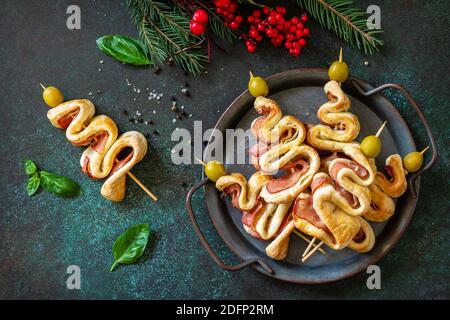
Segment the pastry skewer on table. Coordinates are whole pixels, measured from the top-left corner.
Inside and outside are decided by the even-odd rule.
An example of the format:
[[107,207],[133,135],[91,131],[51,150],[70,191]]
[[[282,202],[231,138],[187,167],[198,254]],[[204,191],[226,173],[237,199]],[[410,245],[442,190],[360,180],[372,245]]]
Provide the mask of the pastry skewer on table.
[[[144,192],[148,194],[151,199],[156,202],[158,199],[155,194],[152,193],[137,177],[130,171],[128,171],[127,174]],[[119,162],[116,157],[115,162],[115,163],[119,163]],[[86,127],[85,125],[81,126],[85,129]]]
[[[44,91],[43,92],[43,97],[46,104],[53,108],[55,108],[63,103],[64,98],[61,92],[57,88],[51,87],[46,87],[40,83],[40,85]],[[117,128],[113,121],[107,117],[103,116],[99,116],[92,118],[95,112],[95,108],[91,102],[91,107],[86,109],[87,114],[89,114],[85,120],[89,120],[91,124],[96,119],[102,119],[107,123],[109,123],[115,137],[111,143],[117,142]],[[126,173],[135,183],[149,195],[152,200],[157,201],[157,197],[132,173],[131,173],[129,169]],[[127,138],[127,139],[131,139],[136,138],[135,136],[136,134],[141,135],[136,132],[133,137],[133,133],[129,132]],[[57,123],[53,123],[58,118],[51,119],[53,125],[60,128],[62,127]],[[72,121],[78,114],[80,111],[79,109],[76,114],[74,114],[69,123],[66,127],[67,128]],[[85,122],[81,122],[81,127],[84,131],[87,127]],[[120,201],[121,199],[111,199],[103,194],[103,187],[102,190],[102,194],[110,200],[116,201]],[[147,143],[143,135],[141,140],[145,140],[145,150],[147,149]],[[113,162],[120,165],[118,160],[116,157]],[[94,137],[95,144],[99,143]],[[142,157],[145,155],[145,151],[143,152]],[[100,127],[97,123],[97,127],[100,128]],[[69,114],[69,118],[70,116],[73,114]],[[112,145],[110,143],[110,148]],[[70,142],[74,143],[73,141]],[[140,161],[141,159],[137,160]],[[104,175],[100,176],[103,177]]]
[[[127,174],[145,193],[154,201],[156,202],[158,200],[157,196],[150,191],[131,171],[129,171],[128,170]],[[119,163],[119,162],[116,157],[115,162],[115,163]],[[83,128],[86,128],[85,124],[84,126],[83,124]]]

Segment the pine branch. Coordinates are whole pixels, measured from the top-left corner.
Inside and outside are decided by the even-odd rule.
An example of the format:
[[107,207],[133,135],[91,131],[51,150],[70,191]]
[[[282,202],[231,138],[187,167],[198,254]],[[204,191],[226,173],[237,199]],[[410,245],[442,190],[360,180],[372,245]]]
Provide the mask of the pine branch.
[[139,30],[140,36],[140,40],[145,44],[146,52],[152,60],[158,63],[162,63],[170,59],[187,71],[193,74],[198,74],[204,71],[204,63],[208,61],[203,48],[197,44],[202,41],[202,38],[196,37],[191,34],[189,30],[189,25],[190,17],[186,16],[177,6],[173,7],[166,3],[152,0],[128,0],[127,3],[133,21]]
[[357,8],[352,7],[353,1],[349,0],[293,0],[300,8],[304,9],[312,16],[319,21],[322,26],[332,31],[345,41],[350,44],[359,49],[363,48],[366,54],[372,54],[376,51],[383,45],[383,41],[376,36],[383,30],[369,30],[367,26],[367,14],[363,11]]

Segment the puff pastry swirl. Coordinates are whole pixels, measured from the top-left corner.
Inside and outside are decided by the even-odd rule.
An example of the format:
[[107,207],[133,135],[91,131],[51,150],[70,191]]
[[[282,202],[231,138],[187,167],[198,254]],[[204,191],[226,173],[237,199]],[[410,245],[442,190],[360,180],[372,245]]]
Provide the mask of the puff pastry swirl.
[[350,107],[350,100],[342,90],[337,82],[333,80],[325,84],[324,89],[326,95],[329,101],[322,105],[317,112],[317,117],[323,124],[315,125],[308,129],[307,136],[307,142],[316,148],[324,150],[337,151],[342,150],[344,146],[351,144],[353,140],[357,137],[360,131],[360,124],[356,115],[347,111]]
[[407,189],[407,185],[405,173],[400,155],[396,154],[389,156],[386,160],[386,171],[391,178],[390,179],[380,172],[377,172],[373,183],[369,187],[371,194],[371,205],[364,217],[370,221],[384,221],[390,218],[393,214],[395,210],[395,204],[392,198],[400,197]]
[[266,202],[275,203],[286,203],[294,200],[298,194],[306,189],[310,183],[314,174],[317,172],[320,166],[320,159],[316,151],[308,145],[302,145],[306,135],[306,133],[303,123],[294,117],[288,115],[283,117],[279,105],[274,101],[264,97],[258,97],[255,101],[254,106],[258,113],[263,115],[254,120],[251,126],[252,133],[257,137],[259,142],[250,150],[252,162],[257,169],[262,171],[266,174],[275,174],[280,170],[284,170],[284,175],[279,178],[275,178],[268,182],[266,186],[262,189],[261,195]]
[[254,237],[264,240],[269,240],[275,238],[285,227],[288,221],[290,209],[292,202],[279,204],[267,203],[259,197],[260,190],[264,184],[270,181],[271,177],[267,176],[260,172],[257,172],[250,177],[248,182],[242,174],[234,173],[221,177],[216,183],[216,188],[225,193],[231,195],[233,206],[242,210],[242,221],[245,231]]
[[328,168],[330,177],[332,178],[338,191],[334,195],[334,200],[335,204],[348,214],[355,216],[360,216],[364,214],[369,210],[371,202],[371,195],[368,187],[373,183],[375,175],[373,166],[362,152],[359,147],[351,145],[343,147],[343,153],[349,158],[337,158],[331,161]]
[[321,240],[331,248],[336,250],[340,250],[346,247],[358,233],[361,227],[361,223],[359,217],[352,216],[343,211],[335,204],[333,195],[337,192],[333,185],[330,177],[324,173],[317,173],[314,177],[311,187],[312,191],[311,195],[302,192],[295,201],[292,213],[296,228],[305,233]]
[[95,111],[95,107],[93,103],[86,99],[79,99],[65,102],[48,111],[47,116],[54,127],[66,130],[66,137],[74,146],[88,146],[81,156],[80,163],[83,172],[92,178],[98,179],[107,178],[101,189],[101,194],[107,199],[113,201],[119,201],[123,200],[125,194],[126,176],[127,172],[136,164],[142,160],[147,151],[147,141],[141,133],[134,131],[127,132],[118,137],[118,129],[114,121],[110,118],[104,115],[99,115],[94,117]]

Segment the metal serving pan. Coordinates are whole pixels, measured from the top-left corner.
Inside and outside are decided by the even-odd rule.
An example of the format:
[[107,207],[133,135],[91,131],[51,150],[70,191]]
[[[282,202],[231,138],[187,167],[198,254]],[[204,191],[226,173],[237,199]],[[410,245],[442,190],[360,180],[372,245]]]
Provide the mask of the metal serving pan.
[[[396,212],[389,221],[380,223],[371,223],[376,235],[376,244],[369,253],[358,253],[347,249],[336,251],[326,248],[327,256],[317,253],[306,262],[301,262],[301,253],[305,250],[307,243],[296,235],[292,234],[287,258],[282,261],[275,261],[265,255],[265,248],[269,242],[256,239],[247,234],[243,229],[240,211],[232,207],[228,197],[223,198],[215,187],[214,183],[205,178],[190,189],[186,199],[186,207],[195,230],[203,245],[216,263],[225,270],[236,271],[250,265],[260,272],[274,278],[294,283],[323,283],[335,281],[352,276],[364,270],[370,265],[374,264],[390,251],[405,231],[414,213],[420,188],[420,175],[433,165],[437,157],[436,147],[429,125],[417,104],[404,88],[396,84],[386,84],[376,88],[356,78],[352,77],[341,86],[352,102],[350,111],[358,116],[361,126],[361,132],[358,140],[367,135],[374,134],[386,119],[387,126],[382,135],[382,151],[377,158],[377,168],[384,168],[385,159],[391,154],[398,153],[402,156],[417,149],[407,125],[394,105],[379,92],[389,88],[399,90],[415,110],[426,130],[432,150],[431,160],[417,173],[408,176],[408,191],[396,201]],[[284,114],[296,116],[304,123],[318,123],[316,116],[317,109],[327,100],[323,91],[323,86],[328,80],[327,69],[318,69],[304,68],[279,73],[267,78],[270,90],[270,98],[278,102]],[[197,224],[191,205],[192,194],[203,186],[210,217],[219,234],[231,250],[241,259],[242,263],[233,266],[223,263],[209,245]],[[248,129],[252,121],[258,116],[253,107],[254,99],[247,90],[234,100],[219,119],[215,127],[224,132],[228,128],[237,128]],[[256,171],[250,164],[242,165],[225,165],[228,172],[239,172],[248,177]],[[209,140],[204,153],[209,151]]]

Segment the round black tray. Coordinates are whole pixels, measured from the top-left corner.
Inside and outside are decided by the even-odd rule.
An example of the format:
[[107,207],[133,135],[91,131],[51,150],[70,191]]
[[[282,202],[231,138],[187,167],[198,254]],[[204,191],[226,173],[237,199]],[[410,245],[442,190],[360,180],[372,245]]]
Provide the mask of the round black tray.
[[[387,126],[382,135],[383,149],[377,160],[377,168],[383,168],[385,159],[390,155],[396,153],[404,155],[416,149],[413,139],[407,125],[395,107],[384,97],[379,92],[387,88],[392,88],[401,91],[418,114],[424,125],[432,148],[432,159],[416,174],[408,176],[409,187],[407,192],[397,200],[395,215],[387,222],[371,224],[377,237],[375,247],[368,253],[359,253],[346,249],[337,252],[326,247],[327,255],[316,254],[305,263],[301,263],[301,253],[305,250],[307,243],[295,235],[291,236],[288,257],[282,261],[275,261],[265,256],[265,248],[269,242],[256,239],[246,233],[241,222],[241,213],[231,205],[230,201],[221,197],[214,184],[205,179],[193,186],[187,195],[186,206],[196,232],[205,248],[220,267],[233,271],[252,265],[259,271],[274,278],[295,283],[324,283],[346,278],[364,270],[370,265],[374,264],[393,248],[406,229],[413,215],[416,206],[420,183],[420,174],[432,166],[437,156],[435,144],[429,127],[423,114],[415,102],[402,86],[394,84],[387,84],[374,89],[368,84],[356,78],[351,78],[341,86],[351,100],[351,112],[357,115],[361,124],[360,138],[373,133],[387,120]],[[328,80],[327,69],[297,69],[277,74],[267,78],[271,93],[270,97],[278,102],[284,114],[293,115],[305,123],[318,123],[316,116],[317,108],[327,101],[322,87]],[[204,185],[205,198],[211,219],[219,234],[225,242],[242,260],[241,264],[234,266],[224,264],[213,251],[207,242],[197,224],[191,205],[192,194]],[[214,127],[224,132],[228,128],[237,128],[248,129],[251,123],[258,115],[253,108],[253,97],[245,90],[227,109]],[[239,172],[248,177],[256,170],[250,165],[226,165],[227,172]],[[205,149],[205,153],[209,153],[208,144]]]

